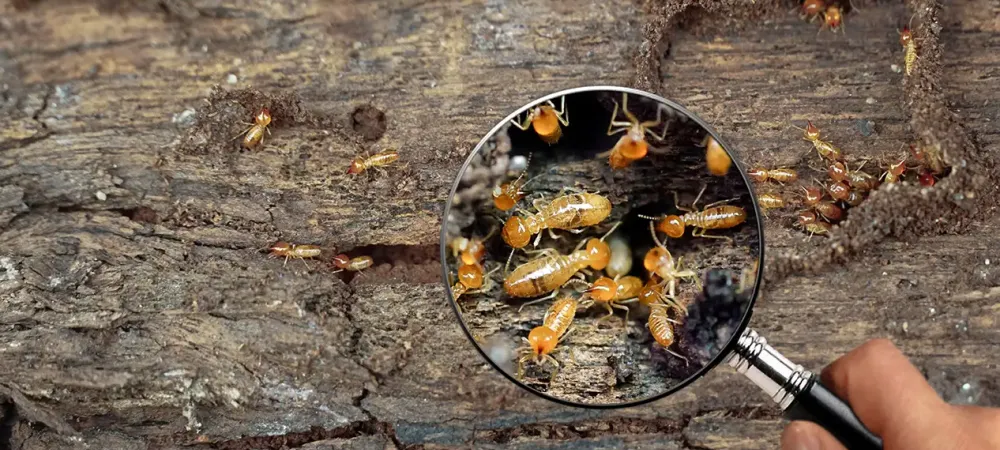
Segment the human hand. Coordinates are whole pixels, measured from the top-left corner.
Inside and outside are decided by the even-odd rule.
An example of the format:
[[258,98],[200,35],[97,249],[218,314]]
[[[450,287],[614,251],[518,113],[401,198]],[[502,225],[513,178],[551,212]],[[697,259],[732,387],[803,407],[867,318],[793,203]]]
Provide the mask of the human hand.
[[[877,339],[866,343],[835,361],[823,370],[821,378],[826,386],[848,403],[865,426],[883,439],[885,450],[963,450],[1000,449],[1000,409],[951,405],[941,399],[920,373],[889,340]],[[782,450],[838,450],[846,448],[828,432],[815,423],[794,420],[784,430],[781,440]]]

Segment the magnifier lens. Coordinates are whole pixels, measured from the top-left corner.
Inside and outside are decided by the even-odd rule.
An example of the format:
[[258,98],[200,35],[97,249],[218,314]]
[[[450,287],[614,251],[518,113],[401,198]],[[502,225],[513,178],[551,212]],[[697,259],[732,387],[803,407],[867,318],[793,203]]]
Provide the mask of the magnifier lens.
[[[503,121],[482,141],[462,168],[446,211],[443,258],[450,296],[466,331],[484,356],[514,382],[548,399],[587,406],[621,406],[653,400],[677,390],[717,363],[729,342],[746,324],[758,275],[761,225],[748,179],[718,136],[680,106],[643,92],[621,88],[595,87],[565,91],[537,100]],[[722,295],[729,291],[729,300],[705,305],[702,291]]]

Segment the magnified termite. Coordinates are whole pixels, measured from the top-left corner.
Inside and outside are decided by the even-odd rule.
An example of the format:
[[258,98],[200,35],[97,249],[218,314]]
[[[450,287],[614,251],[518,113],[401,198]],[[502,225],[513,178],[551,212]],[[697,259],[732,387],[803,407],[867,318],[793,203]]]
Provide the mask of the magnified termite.
[[675,260],[668,250],[656,235],[656,231],[650,221],[650,231],[656,245],[648,251],[644,257],[643,263],[644,267],[651,275],[655,274],[660,280],[659,298],[663,303],[671,305],[687,313],[686,308],[676,302],[677,294],[677,286],[681,280],[686,278],[693,279],[697,286],[701,284],[697,273],[688,269],[683,269],[683,256]]
[[530,125],[538,135],[540,139],[550,145],[557,143],[562,135],[562,130],[560,124],[563,126],[569,126],[568,112],[565,106],[565,96],[561,100],[560,110],[555,110],[555,104],[550,100],[529,109],[522,123],[518,123],[517,118],[511,120],[512,124],[523,131],[527,131]]
[[524,368],[524,363],[533,359],[535,363],[550,362],[556,367],[550,378],[554,378],[560,367],[559,361],[550,355],[557,351],[556,347],[571,331],[571,326],[578,307],[578,301],[571,297],[563,297],[556,301],[549,309],[543,319],[544,324],[531,330],[528,337],[523,339],[526,345],[518,349],[519,354],[523,355],[518,359],[518,378],[523,378]]
[[608,319],[614,315],[614,309],[625,310],[625,316],[623,325],[627,327],[629,310],[624,304],[635,302],[644,285],[643,281],[639,278],[634,276],[626,276],[613,278],[603,277],[596,279],[585,292],[587,298],[582,304],[585,308],[598,303],[606,310],[608,314],[598,319],[598,322]]
[[[551,295],[522,305],[521,307],[547,300],[556,296],[555,291],[567,283],[577,272],[588,267],[597,270],[603,270],[607,265],[610,259],[610,248],[603,240],[622,223],[617,222],[602,238],[592,238],[582,241],[569,255],[562,255],[552,249],[545,249],[528,252],[544,255],[539,258],[531,260],[517,267],[505,278],[504,287],[508,295],[518,298],[528,298],[551,293]],[[585,249],[581,249],[585,244]]]
[[668,306],[660,304],[656,304],[651,306],[650,312],[647,323],[647,327],[657,343],[666,351],[672,355],[682,359],[687,363],[687,358],[669,349],[676,339],[672,323],[679,323],[668,316]]
[[491,290],[493,286],[491,275],[499,270],[499,266],[488,273],[484,275],[482,266],[477,263],[475,264],[464,264],[458,267],[458,280],[452,287],[452,292],[453,296],[456,300],[465,295],[477,294],[487,292]]
[[807,121],[807,127],[803,129],[791,124],[791,127],[804,131],[804,140],[811,142],[821,158],[831,161],[838,161],[843,158],[842,151],[831,143],[826,141],[821,140],[820,130],[811,123],[811,121]]
[[511,182],[502,184],[494,188],[493,192],[494,206],[501,211],[507,211],[514,208],[526,193],[522,190],[530,180],[522,182],[524,176],[527,172],[527,164],[530,164],[531,155],[529,155],[526,162],[525,167],[515,180]]
[[286,258],[283,264],[283,268],[289,259],[301,259],[305,265],[305,259],[317,258],[321,254],[321,250],[318,246],[312,245],[299,245],[293,244],[283,241],[279,241],[269,247],[270,255]]
[[681,207],[676,191],[673,194],[676,208],[687,213],[680,215],[669,215],[659,218],[642,215],[638,216],[659,222],[655,228],[673,238],[680,238],[688,227],[695,228],[691,236],[728,240],[730,244],[734,243],[733,238],[726,236],[720,236],[705,234],[709,230],[727,229],[737,227],[746,221],[746,212],[742,207],[724,204],[736,199],[724,200],[707,205],[703,210],[697,210],[697,204],[707,187],[705,184],[699,193],[690,208]]
[[907,169],[906,165],[907,157],[904,155],[901,159],[889,164],[885,172],[881,175],[880,179],[885,183],[889,184],[898,182],[903,176]]
[[651,121],[641,121],[627,109],[628,94],[623,93],[622,110],[628,121],[616,121],[619,106],[616,100],[611,120],[606,135],[611,136],[621,132],[626,132],[618,141],[610,152],[600,153],[598,157],[609,156],[609,163],[613,169],[621,169],[646,156],[649,150],[649,145],[645,138],[647,134],[661,142],[665,139],[666,131],[666,126],[660,136],[655,134],[651,129],[661,124],[664,105],[658,105],[656,119]]
[[264,134],[271,135],[270,131],[268,127],[273,120],[268,108],[261,108],[255,116],[252,124],[232,140],[237,139],[243,135],[242,148],[252,149],[263,144]]
[[461,264],[466,265],[476,264],[480,262],[486,253],[486,247],[485,243],[498,229],[494,226],[486,236],[481,239],[475,238],[467,238],[460,236],[453,239],[449,242],[449,246],[452,251],[452,254]]
[[609,216],[611,211],[611,202],[605,197],[598,194],[582,192],[561,196],[541,206],[537,201],[534,205],[538,213],[532,214],[522,211],[524,217],[514,215],[507,219],[501,232],[501,236],[506,243],[515,249],[525,247],[534,235],[538,234],[533,245],[537,246],[541,238],[540,232],[547,229],[552,239],[559,239],[551,230],[556,229],[566,230],[575,234],[582,232],[581,228],[596,225]]

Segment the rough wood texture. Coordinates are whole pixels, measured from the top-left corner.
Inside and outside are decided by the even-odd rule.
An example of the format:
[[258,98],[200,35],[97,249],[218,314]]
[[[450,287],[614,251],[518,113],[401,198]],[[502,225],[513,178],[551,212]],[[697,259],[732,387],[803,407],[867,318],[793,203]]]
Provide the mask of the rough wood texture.
[[[966,154],[969,177],[942,181],[946,189],[982,186],[974,176],[993,176],[984,155],[995,155],[1000,81],[996,76],[1000,6],[986,1],[956,1],[917,18],[939,17],[930,44],[944,71],[913,84],[927,95],[915,94],[889,66],[902,60],[896,32],[912,15],[901,3],[867,4],[847,18],[847,35],[833,37],[791,15],[792,2],[727,2],[710,13],[686,9],[669,31],[641,28],[660,10],[605,2],[257,2],[236,6],[184,0],[153,3],[46,1],[0,5],[0,326],[0,395],[4,403],[0,437],[11,448],[175,448],[186,445],[213,448],[543,447],[774,448],[781,425],[777,409],[755,388],[724,367],[667,400],[627,410],[593,411],[552,405],[518,390],[488,368],[463,337],[445,300],[436,259],[440,206],[463,156],[491,125],[530,98],[568,86],[596,83],[632,84],[635,52],[660,55],[659,35],[670,34],[669,55],[661,65],[646,61],[648,88],[674,98],[708,120],[752,160],[798,164],[804,143],[786,122],[813,117],[835,143],[859,155],[882,157],[917,136]],[[800,263],[786,263],[787,278],[767,285],[751,323],[789,357],[815,370],[872,336],[892,336],[950,402],[1000,405],[996,361],[1000,314],[1000,221],[991,218],[992,204],[977,203],[975,215],[944,207],[908,220],[928,225],[870,233],[850,257],[807,278]],[[377,258],[367,276],[338,278],[319,266],[269,259],[259,250],[279,238]],[[389,169],[389,176],[353,180],[343,173],[355,154],[397,146],[409,166]],[[264,102],[275,108],[273,134],[260,151],[238,152],[229,140]],[[777,217],[765,233],[770,250],[810,258],[827,244],[817,238],[806,244]],[[373,143],[369,114],[353,115],[355,107],[370,103],[386,113],[386,134]],[[932,122],[947,105],[969,135],[941,135],[953,122]],[[854,131],[857,118],[874,120],[878,133],[867,138]],[[215,84],[253,90],[210,96]],[[670,1],[663,10],[682,11]]]

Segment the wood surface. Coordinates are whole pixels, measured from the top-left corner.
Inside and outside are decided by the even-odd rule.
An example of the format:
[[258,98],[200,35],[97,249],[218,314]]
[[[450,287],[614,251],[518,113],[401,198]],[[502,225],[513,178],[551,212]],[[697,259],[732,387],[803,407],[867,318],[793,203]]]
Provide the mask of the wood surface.
[[[684,1],[645,5],[608,2],[390,1],[357,2],[263,1],[228,4],[205,1],[117,2],[40,0],[0,4],[0,359],[0,448],[564,448],[776,448],[782,424],[780,412],[758,389],[724,366],[670,398],[630,409],[593,410],[556,406],[519,389],[488,367],[463,336],[445,299],[438,258],[441,207],[460,164],[483,133],[524,102],[551,91],[586,84],[630,84],[664,94],[705,118],[749,161],[808,169],[807,143],[788,125],[809,118],[853,157],[889,158],[904,142],[941,143],[959,170],[932,190],[913,186],[877,192],[829,242],[789,228],[791,209],[767,221],[768,281],[750,323],[791,359],[815,370],[872,337],[891,337],[948,401],[1000,406],[996,356],[1000,347],[1000,221],[995,219],[994,160],[998,141],[1000,4],[965,0],[926,10],[930,2],[863,4],[846,18],[846,34],[833,35],[797,18],[792,1],[718,2],[707,11]],[[268,258],[262,249],[279,239],[321,245],[328,253],[371,254],[377,264],[363,276],[334,275],[321,264]],[[929,52],[909,85],[891,65],[903,65],[897,32],[916,9]],[[344,173],[352,157],[398,147],[406,166],[390,167],[385,176],[351,178]],[[240,152],[232,139],[260,106],[271,106],[275,122],[262,150]],[[387,128],[379,139],[377,115],[352,113],[367,103],[384,112]],[[874,120],[876,133],[866,137],[857,131],[857,120]]]

